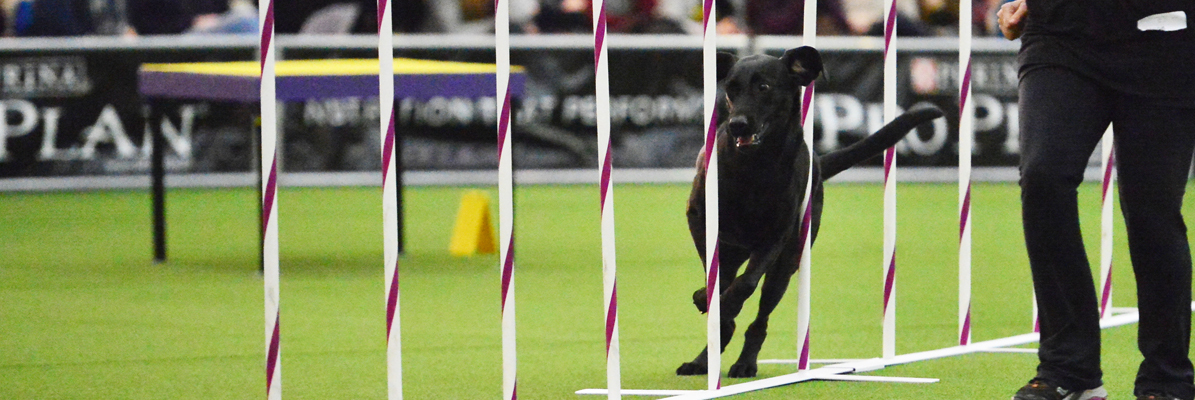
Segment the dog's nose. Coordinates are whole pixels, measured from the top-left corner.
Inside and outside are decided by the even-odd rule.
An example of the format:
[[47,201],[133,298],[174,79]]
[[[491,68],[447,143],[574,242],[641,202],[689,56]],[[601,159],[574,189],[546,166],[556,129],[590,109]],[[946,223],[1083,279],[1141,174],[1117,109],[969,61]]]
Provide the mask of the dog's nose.
[[742,136],[747,134],[748,128],[748,119],[744,116],[735,116],[730,119],[728,123],[728,127],[731,134],[735,136]]

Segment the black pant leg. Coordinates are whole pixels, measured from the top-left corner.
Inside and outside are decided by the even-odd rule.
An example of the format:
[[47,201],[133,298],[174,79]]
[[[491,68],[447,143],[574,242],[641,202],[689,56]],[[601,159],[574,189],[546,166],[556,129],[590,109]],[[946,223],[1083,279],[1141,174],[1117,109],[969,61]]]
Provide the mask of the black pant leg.
[[1114,121],[1122,213],[1125,219],[1132,263],[1136,277],[1140,318],[1138,329],[1138,346],[1144,358],[1136,380],[1136,394],[1155,389],[1187,400],[1195,396],[1192,365],[1188,355],[1190,346],[1192,262],[1189,244],[1181,212],[1182,204],[1195,145],[1195,110],[1170,107],[1146,99],[1123,97],[1117,108]]
[[1038,376],[1060,386],[1076,390],[1092,388],[1102,385],[1102,372],[1100,368],[1100,334],[1095,289],[1080,230],[1077,201],[1077,189],[1092,153],[1111,119],[1111,97],[1107,90],[1067,69],[1059,68],[1040,68],[1022,75],[1019,90],[1020,99],[1022,216],[1026,243],[1039,311],[1042,340],[1039,352]]

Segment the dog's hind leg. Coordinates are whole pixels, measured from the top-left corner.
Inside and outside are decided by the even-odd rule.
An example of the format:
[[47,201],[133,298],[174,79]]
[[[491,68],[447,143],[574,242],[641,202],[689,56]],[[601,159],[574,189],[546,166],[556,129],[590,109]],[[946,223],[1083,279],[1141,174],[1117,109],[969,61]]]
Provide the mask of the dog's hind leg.
[[787,290],[792,275],[780,270],[779,272],[767,274],[762,285],[760,303],[757,317],[748,327],[744,333],[744,343],[742,351],[738,359],[730,368],[728,376],[732,378],[743,378],[757,376],[757,358],[762,345],[767,335],[767,327],[770,316]]

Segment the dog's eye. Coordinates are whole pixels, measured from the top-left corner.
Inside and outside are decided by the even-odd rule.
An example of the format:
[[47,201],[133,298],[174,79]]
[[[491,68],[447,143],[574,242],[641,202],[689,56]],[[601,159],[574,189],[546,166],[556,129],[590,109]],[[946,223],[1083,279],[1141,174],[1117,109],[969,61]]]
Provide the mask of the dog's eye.
[[765,92],[771,89],[770,85],[766,84],[759,84],[758,87],[757,87],[760,92]]

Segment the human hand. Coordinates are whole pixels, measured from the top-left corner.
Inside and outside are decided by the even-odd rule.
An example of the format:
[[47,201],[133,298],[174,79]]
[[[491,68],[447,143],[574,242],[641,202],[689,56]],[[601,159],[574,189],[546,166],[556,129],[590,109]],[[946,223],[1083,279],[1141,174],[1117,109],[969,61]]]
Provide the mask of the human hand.
[[716,33],[719,35],[726,35],[741,34],[745,33],[743,29],[740,28],[736,21],[732,18],[723,18],[719,20],[716,26]]
[[997,21],[1004,36],[1010,40],[1014,40],[1020,37],[1023,32],[1025,18],[1028,14],[1028,8],[1025,4],[1025,0],[1017,0],[1003,4],[997,14]]
[[205,31],[210,30],[219,25],[221,17],[217,14],[211,13],[213,14],[204,14],[194,17],[192,23],[190,30],[197,31]]

